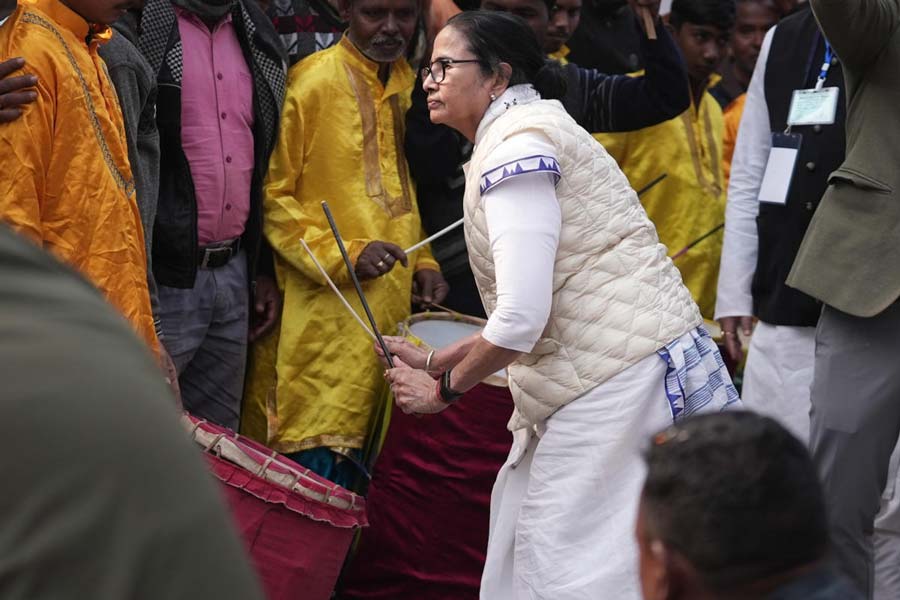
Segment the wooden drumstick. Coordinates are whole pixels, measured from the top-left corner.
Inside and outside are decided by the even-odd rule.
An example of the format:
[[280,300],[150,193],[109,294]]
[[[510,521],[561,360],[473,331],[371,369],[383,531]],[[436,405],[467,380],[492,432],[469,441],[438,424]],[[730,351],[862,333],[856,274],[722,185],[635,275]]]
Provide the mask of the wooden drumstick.
[[329,224],[345,265],[348,270],[350,277],[366,315],[376,340],[383,352],[385,361],[390,368],[394,368],[394,364],[392,356],[388,347],[384,341],[383,337],[378,329],[377,324],[361,285],[355,272],[354,267],[347,252],[336,223],[326,201],[322,201],[321,205]]
[[337,287],[319,262],[305,241],[301,238],[300,243],[309,255],[312,261],[332,290],[338,297],[342,303],[354,318],[372,339],[374,341],[378,341],[374,334],[358,315]]
[[648,7],[642,5],[638,7],[644,30],[649,40],[657,40],[657,36],[655,22],[650,10]]
[[408,248],[404,251],[407,255],[430,243],[463,224],[464,219],[459,219],[459,220],[451,224],[439,231]]

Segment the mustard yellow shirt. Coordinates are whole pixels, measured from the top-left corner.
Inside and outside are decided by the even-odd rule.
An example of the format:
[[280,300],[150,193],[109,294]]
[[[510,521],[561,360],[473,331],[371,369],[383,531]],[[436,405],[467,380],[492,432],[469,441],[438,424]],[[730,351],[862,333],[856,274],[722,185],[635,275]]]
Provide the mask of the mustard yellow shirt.
[[[725,198],[725,183],[722,165],[722,151],[724,128],[722,111],[715,99],[707,91],[698,105],[694,104],[680,116],[655,126],[636,131],[616,134],[594,134],[616,160],[636,190],[640,190],[664,173],[668,176],[641,197],[641,202],[657,229],[661,242],[668,247],[670,255],[674,255],[724,222]],[[712,319],[714,312],[717,280],[723,236],[721,229],[674,261],[705,318]]]
[[97,49],[113,35],[108,27],[90,26],[84,19],[57,0],[23,0],[0,31],[0,57],[25,56],[27,61],[24,71],[37,76],[38,101],[26,107],[21,118],[0,128],[0,218],[84,274],[132,324],[152,348],[157,348],[147,284],[145,247],[128,155],[122,116],[115,91]]
[[[242,431],[282,452],[294,452],[315,447],[361,448],[375,406],[386,399],[383,371],[375,355],[371,339],[348,314],[299,243],[302,237],[360,316],[365,316],[320,205],[327,199],[353,262],[370,241],[385,240],[406,249],[424,237],[403,147],[405,120],[415,76],[405,60],[394,62],[386,86],[378,79],[378,64],[366,59],[346,36],[337,45],[306,58],[291,69],[278,144],[271,157],[264,195],[264,232],[276,254],[276,273],[285,298],[280,332],[254,348],[250,390],[245,401]],[[362,284],[381,332],[394,334],[398,323],[409,316],[413,271],[439,268],[426,248],[410,256],[410,269],[398,265],[387,275]]]

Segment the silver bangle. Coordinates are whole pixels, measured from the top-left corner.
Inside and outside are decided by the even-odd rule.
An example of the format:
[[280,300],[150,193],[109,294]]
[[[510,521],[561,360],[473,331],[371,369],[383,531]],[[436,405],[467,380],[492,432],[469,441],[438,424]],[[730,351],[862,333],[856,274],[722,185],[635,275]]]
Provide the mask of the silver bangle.
[[430,373],[431,369],[431,363],[435,353],[435,352],[434,348],[428,354],[426,360],[425,367],[425,371]]

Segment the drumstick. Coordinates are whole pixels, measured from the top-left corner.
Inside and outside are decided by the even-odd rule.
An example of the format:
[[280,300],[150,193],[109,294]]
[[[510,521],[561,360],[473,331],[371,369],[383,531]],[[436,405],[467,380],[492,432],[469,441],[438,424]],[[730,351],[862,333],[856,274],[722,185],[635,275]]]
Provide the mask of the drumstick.
[[671,257],[671,260],[675,261],[703,241],[716,233],[726,225],[722,223],[689,244],[683,248]]
[[328,205],[325,200],[321,204],[345,264],[349,272],[352,281],[370,324],[373,333],[384,354],[384,358],[390,368],[394,368],[394,363],[389,349],[386,344],[377,327],[376,321],[371,311],[359,281],[356,275],[355,270],[344,245],[338,229]]
[[408,254],[441,237],[447,233],[460,226],[464,222],[464,218],[459,220],[446,227],[441,230],[417,243],[405,250],[405,253]]
[[640,197],[644,195],[647,192],[654,187],[668,176],[667,173],[663,173],[640,190],[636,192],[637,196]]
[[342,303],[354,318],[373,340],[377,341],[376,337],[355,311],[334,283],[317,259],[305,241],[301,238],[300,243],[309,255],[314,264],[321,274],[325,279],[332,290],[338,297]]
[[648,7],[644,6],[640,6],[638,7],[644,30],[649,40],[656,40],[657,36],[655,24],[653,17]]
[[[464,219],[459,219],[459,220],[451,224],[432,235],[428,237],[408,248],[404,252],[409,254],[429,243],[430,243],[463,224]],[[662,174],[642,189],[636,193],[640,196],[667,177],[667,174]]]

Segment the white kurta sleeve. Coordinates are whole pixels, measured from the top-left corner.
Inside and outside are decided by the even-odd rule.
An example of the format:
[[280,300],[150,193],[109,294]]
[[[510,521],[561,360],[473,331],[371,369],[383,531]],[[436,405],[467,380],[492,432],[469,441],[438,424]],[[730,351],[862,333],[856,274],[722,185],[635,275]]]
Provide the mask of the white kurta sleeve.
[[756,220],[758,213],[758,195],[771,147],[770,118],[764,90],[766,65],[775,28],[766,34],[748,90],[747,98],[738,133],[732,165],[726,210],[724,240],[719,273],[715,319],[731,316],[749,316],[753,314],[753,304],[751,285],[756,268],[758,251],[758,236]]
[[560,174],[552,145],[539,134],[529,132],[517,135],[504,142],[494,156],[498,157],[517,153],[531,161],[521,164],[513,158],[507,166],[507,176],[503,176],[503,165],[482,177],[482,201],[484,206],[496,279],[497,303],[482,334],[483,339],[497,346],[522,352],[530,352],[542,334],[550,315],[553,291],[553,275],[561,225],[561,212],[555,189]]

